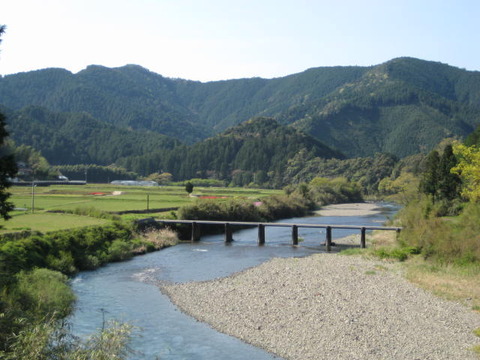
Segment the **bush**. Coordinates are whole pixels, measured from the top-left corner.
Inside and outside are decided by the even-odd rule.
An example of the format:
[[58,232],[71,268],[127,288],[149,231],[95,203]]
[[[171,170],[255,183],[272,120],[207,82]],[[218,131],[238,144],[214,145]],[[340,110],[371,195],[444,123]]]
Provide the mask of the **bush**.
[[117,359],[119,360],[126,359],[134,353],[129,349],[128,344],[131,337],[132,326],[124,323],[111,322],[107,323],[105,328],[92,335],[88,339],[83,340],[70,334],[67,323],[58,321],[55,319],[47,319],[46,321],[36,324],[27,327],[13,335],[13,342],[7,352],[0,350],[0,358],[7,360],[37,360],[58,359],[81,360],[92,359],[99,360]]
[[[361,193],[361,189],[357,183],[348,181],[347,179],[341,177],[332,179],[319,177],[315,177],[309,184],[299,184],[295,190],[298,193],[305,198],[309,198],[319,205],[335,204],[339,203],[358,202],[364,201]],[[288,191],[292,191],[290,188]]]
[[179,240],[176,232],[169,229],[161,229],[159,230],[153,229],[147,231],[142,234],[141,244],[146,246],[146,252],[157,250],[170,246],[176,245]]
[[128,243],[123,240],[118,239],[114,241],[113,241],[108,250],[109,258],[109,260],[113,262],[118,261],[123,261],[129,259],[133,256],[131,244]]
[[308,211],[312,208],[312,204],[306,199],[293,193],[292,195],[279,195],[267,197],[262,199],[262,204],[258,207],[262,218],[269,221],[294,217],[299,217],[307,215]]
[[432,258],[438,261],[448,263],[472,263],[480,260],[480,204],[469,204],[462,212],[458,218],[453,221],[449,219],[436,217],[437,212],[435,206],[428,197],[424,196],[412,202],[400,211],[398,216],[404,229],[400,235],[400,244],[405,247],[409,246],[417,248],[421,250],[421,254],[426,258]]
[[51,317],[62,318],[70,314],[75,298],[73,292],[69,287],[67,281],[67,277],[59,272],[46,269],[35,269],[30,272],[20,272],[17,276],[17,284],[13,289],[11,298],[25,311],[29,313],[30,317],[40,320],[46,317]]
[[179,219],[198,220],[239,221],[255,222],[275,220],[297,216],[304,216],[309,210],[311,205],[309,201],[299,196],[293,195],[276,195],[262,198],[260,202],[255,203],[251,200],[237,199],[230,199],[224,202],[206,199],[197,200],[194,204],[184,206],[179,209],[178,215]]
[[75,266],[75,262],[71,252],[60,250],[57,257],[52,255],[47,255],[47,267],[51,269],[55,270],[67,275],[75,274],[77,270]]
[[408,255],[418,254],[420,253],[420,249],[416,247],[404,247],[402,248],[395,248],[391,249],[385,248],[381,248],[374,251],[374,254],[379,257],[383,259],[387,258],[396,259],[400,261],[405,261],[410,256]]

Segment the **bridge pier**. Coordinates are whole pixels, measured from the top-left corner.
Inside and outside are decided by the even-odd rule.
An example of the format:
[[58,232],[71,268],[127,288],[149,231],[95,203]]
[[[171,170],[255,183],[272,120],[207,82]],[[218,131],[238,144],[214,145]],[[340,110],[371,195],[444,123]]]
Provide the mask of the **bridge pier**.
[[293,225],[292,228],[292,241],[293,245],[298,245],[298,227],[297,225]]
[[264,245],[265,243],[265,225],[261,224],[258,224],[258,245]]
[[366,248],[366,229],[367,228],[363,227],[361,229],[361,248]]
[[231,243],[233,240],[232,232],[232,228],[230,224],[229,223],[225,223],[225,243]]
[[326,244],[326,249],[328,252],[331,251],[332,235],[332,228],[329,226],[327,226],[326,229],[326,239],[325,246]]
[[191,240],[192,242],[196,242],[200,240],[200,226],[196,222],[192,222],[191,236]]

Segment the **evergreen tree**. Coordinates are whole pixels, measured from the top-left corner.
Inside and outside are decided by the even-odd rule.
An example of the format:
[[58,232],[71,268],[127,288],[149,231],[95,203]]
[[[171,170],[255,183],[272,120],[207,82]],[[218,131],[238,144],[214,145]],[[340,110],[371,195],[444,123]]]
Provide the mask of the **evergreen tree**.
[[194,185],[190,182],[186,182],[185,187],[186,192],[189,194],[191,194],[193,191]]
[[440,177],[438,186],[439,194],[440,198],[448,200],[452,200],[460,196],[460,192],[461,180],[458,174],[452,173],[451,169],[457,166],[458,162],[454,154],[452,145],[447,145],[441,158],[439,164],[439,175]]
[[[11,184],[10,179],[16,176],[17,168],[13,155],[9,153],[8,149],[5,145],[5,141],[9,134],[8,133],[5,128],[6,124],[6,117],[0,112],[0,216],[6,220],[10,218],[9,213],[14,207],[13,203],[9,202],[8,199],[10,195],[6,190]],[[5,26],[1,25],[0,28],[0,43],[1,41],[1,36],[4,32]]]
[[438,151],[434,150],[435,151],[430,152],[426,160],[426,169],[424,173],[419,186],[419,190],[424,193],[428,195],[432,195],[434,199],[437,197],[437,193],[439,188],[439,171],[440,157]]

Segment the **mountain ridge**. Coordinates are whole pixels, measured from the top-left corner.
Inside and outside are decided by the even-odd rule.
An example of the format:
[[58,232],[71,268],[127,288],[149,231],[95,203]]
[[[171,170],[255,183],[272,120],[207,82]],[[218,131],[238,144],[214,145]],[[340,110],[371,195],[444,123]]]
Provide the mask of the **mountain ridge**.
[[[391,153],[399,157],[429,150],[445,137],[465,137],[480,124],[480,72],[464,70],[442,63],[406,57],[401,57],[376,65],[366,67],[344,66],[311,68],[299,73],[273,79],[251,78],[204,82],[166,78],[138,65],[131,65],[115,68],[92,65],[75,74],[63,69],[48,69],[0,77],[0,105],[17,112],[28,106],[38,106],[55,113],[87,114],[95,120],[124,130],[157,133],[191,144],[204,140],[254,117],[273,117],[283,124],[297,129],[344,153],[349,157],[370,156],[378,152]],[[14,128],[14,117],[9,119],[13,137],[19,137],[16,132],[30,132],[27,128]]]

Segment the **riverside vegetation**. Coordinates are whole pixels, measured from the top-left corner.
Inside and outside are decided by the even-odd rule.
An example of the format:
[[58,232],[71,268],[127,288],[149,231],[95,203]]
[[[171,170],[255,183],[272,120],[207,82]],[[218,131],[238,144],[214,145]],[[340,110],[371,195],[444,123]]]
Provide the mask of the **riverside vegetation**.
[[[469,202],[462,174],[454,170],[476,165],[467,158],[461,158],[462,144],[443,143],[437,150],[422,158],[407,159],[396,165],[396,170],[379,182],[377,196],[392,197],[404,203],[404,207],[394,221],[405,227],[398,241],[378,242],[362,252],[384,258],[402,260],[408,267],[408,277],[420,284],[437,284],[436,292],[446,293],[445,288],[450,289],[445,296],[467,299],[474,309],[479,309],[480,297],[478,292],[479,260],[478,242],[480,207],[472,197]],[[99,217],[108,222],[108,225],[66,230],[24,237],[4,236],[0,248],[2,279],[2,303],[1,334],[7,346],[4,351],[5,356],[19,356],[20,349],[42,348],[46,351],[65,351],[66,344],[52,350],[50,341],[66,331],[62,326],[63,315],[71,309],[72,299],[63,274],[70,275],[80,270],[93,269],[107,262],[127,259],[133,254],[152,250],[158,247],[157,239],[164,236],[154,233],[142,237],[129,222],[129,215],[119,216],[91,207],[91,210],[70,210],[73,213]],[[201,194],[215,194],[214,199],[189,198],[182,186],[159,188],[158,192],[175,193],[183,205],[175,214],[168,212],[162,215],[190,219],[207,219],[263,221],[292,216],[302,216],[319,204],[362,201],[362,186],[343,178],[330,179],[317,177],[310,181],[286,187],[283,194],[269,190],[262,195],[258,189],[194,188]],[[69,210],[72,194],[52,188],[39,197],[38,204],[45,209],[52,205],[58,209]],[[128,325],[116,324],[108,330],[113,338],[118,338],[119,350],[126,351],[124,346],[128,332]],[[131,207],[133,198],[128,192],[135,193],[145,209],[145,188],[132,189],[125,193]],[[107,201],[116,202],[122,196],[96,197],[90,196],[105,209],[113,209],[113,205],[106,205]],[[56,296],[45,298],[41,285],[34,284],[45,279],[60,290],[48,290]],[[72,338],[70,344],[75,351],[87,351],[87,346]],[[106,193],[119,189],[108,184],[103,190],[100,185],[96,185],[96,192]],[[34,335],[43,331],[44,342],[39,344]],[[25,290],[24,281],[38,290]],[[92,191],[91,188],[79,189],[74,191]],[[44,273],[36,274],[36,269],[43,269]],[[19,297],[30,300],[24,302],[18,301]],[[93,339],[103,338],[101,333]],[[237,197],[228,197],[229,192]]]
[[[72,211],[77,217],[100,218],[108,224],[41,233],[33,230],[5,233],[0,239],[0,345],[0,357],[7,359],[45,359],[58,358],[81,359],[108,359],[114,354],[122,359],[129,353],[126,345],[131,329],[128,324],[106,324],[106,328],[85,342],[71,336],[63,319],[71,312],[74,302],[74,297],[68,285],[68,276],[83,270],[93,270],[108,262],[128,260],[131,256],[160,249],[178,243],[177,234],[167,229],[148,229],[144,231],[137,227],[127,215],[119,216],[92,207]],[[169,212],[163,215],[191,219],[212,216],[216,213],[221,218],[242,214],[251,219],[266,220],[305,214],[313,204],[295,195],[271,195],[272,191],[265,191],[262,195],[259,190],[197,188],[197,192],[207,191],[221,196],[210,196],[218,199],[203,199],[188,197],[183,187],[148,189],[152,192],[175,193],[180,205],[186,201],[192,203],[179,209],[178,214]],[[38,206],[51,206],[54,200],[56,209],[69,209],[69,202],[57,198],[58,192],[54,191],[38,201]],[[13,217],[44,216],[44,209],[39,207],[36,214],[13,213]],[[143,202],[145,188],[132,188],[127,192],[138,193]],[[116,201],[117,197],[112,196],[103,201]],[[103,191],[111,190],[112,186],[106,186]],[[254,206],[253,202],[261,202],[261,206]],[[72,216],[69,214],[55,214],[59,216]],[[183,191],[181,196],[174,189]],[[250,193],[250,197],[239,196]],[[230,199],[225,199],[225,195],[230,195]],[[16,201],[15,194],[11,200]]]

